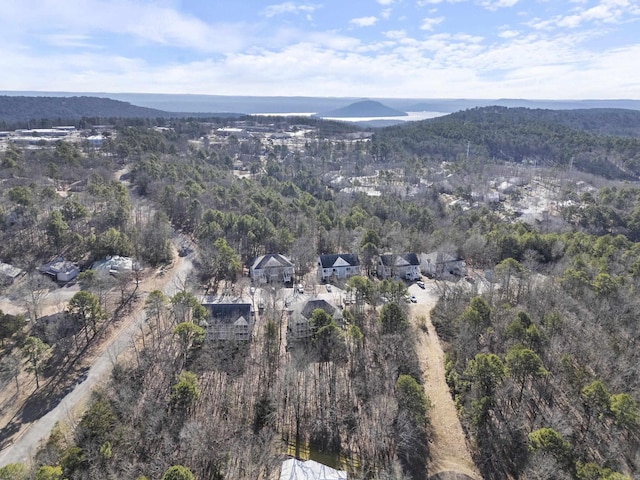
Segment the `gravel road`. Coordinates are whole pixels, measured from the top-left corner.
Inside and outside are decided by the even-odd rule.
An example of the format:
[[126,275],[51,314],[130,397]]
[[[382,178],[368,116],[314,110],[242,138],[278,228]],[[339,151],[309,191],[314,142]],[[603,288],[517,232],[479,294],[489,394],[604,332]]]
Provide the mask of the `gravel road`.
[[[116,360],[132,343],[140,331],[140,326],[145,320],[145,310],[138,310],[126,323],[119,333],[106,345],[101,355],[98,356],[88,372],[86,379],[80,383],[51,411],[28,426],[11,445],[0,451],[0,467],[13,463],[23,463],[27,464],[36,452],[41,442],[46,439],[56,422],[63,422],[74,417],[90,396],[92,389],[106,379],[111,371]],[[160,289],[168,296],[172,296],[177,292],[193,267],[189,258],[183,258],[175,256],[176,260],[174,265],[163,279],[164,286]]]

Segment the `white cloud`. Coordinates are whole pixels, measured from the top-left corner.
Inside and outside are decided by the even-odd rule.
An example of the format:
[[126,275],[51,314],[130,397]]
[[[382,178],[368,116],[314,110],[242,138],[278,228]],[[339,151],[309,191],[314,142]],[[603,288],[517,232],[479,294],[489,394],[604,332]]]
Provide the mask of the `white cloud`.
[[384,19],[389,19],[391,15],[392,11],[392,9],[390,8],[385,8],[387,9],[383,9],[380,14],[380,17]]
[[506,8],[515,6],[519,0],[484,0],[480,3],[483,7],[489,10],[494,11],[500,8]]
[[517,37],[520,33],[518,31],[509,29],[505,29],[501,31],[500,31],[498,35],[498,36],[502,38],[509,39]]
[[416,2],[418,6],[423,7],[429,5],[437,5],[443,3],[447,3],[451,4],[460,3],[468,1],[469,0],[417,0],[417,2]]
[[394,2],[395,4],[395,0],[377,0],[377,1],[379,4],[384,6],[393,4]]
[[291,1],[267,6],[263,11],[262,14],[268,18],[284,14],[288,14],[311,13],[317,10],[318,6],[310,4],[297,4]]
[[420,26],[420,29],[429,31],[433,30],[435,26],[436,26],[444,21],[444,17],[439,17],[431,18],[433,17],[429,17],[423,19]]
[[[292,24],[278,25],[277,14],[296,14],[301,21],[319,7],[310,3],[284,2],[262,12],[261,24],[235,24],[204,20],[171,7],[180,0],[64,0],[26,0],[7,3],[0,11],[0,40],[2,44],[0,88],[10,90],[38,90],[225,94],[249,95],[370,96],[511,98],[640,98],[640,80],[637,73],[640,44],[611,47],[605,42],[585,42],[606,34],[603,28],[580,29],[567,27],[617,22],[621,25],[636,20],[640,6],[628,0],[595,0],[587,4],[572,2],[563,15],[534,19],[528,29],[520,24],[487,25],[487,31],[498,31],[498,37],[448,33],[439,27],[437,34],[421,33],[414,38],[409,36],[421,23],[427,33],[446,20],[442,17],[410,17],[393,24],[385,22],[386,30],[371,41],[356,37],[360,30],[339,30],[334,25],[309,30]],[[468,0],[476,6],[507,6],[508,0]],[[465,0],[418,0],[422,6],[456,2]],[[357,22],[374,25],[376,17],[362,17]],[[150,50],[139,46],[153,46],[154,58],[142,58]],[[273,13],[273,20],[265,20],[267,11]],[[117,49],[125,41],[127,49]],[[634,40],[632,30],[625,31]]]
[[89,35],[75,34],[53,34],[45,36],[45,42],[50,46],[66,48],[101,48],[98,44],[91,41],[91,37]]
[[390,39],[398,39],[405,38],[407,34],[406,31],[402,30],[390,30],[383,33],[384,36]]
[[374,16],[369,16],[365,17],[362,17],[351,19],[349,23],[352,25],[359,27],[365,27],[372,26],[376,24],[378,20],[378,18]]
[[600,23],[613,24],[627,21],[631,21],[640,14],[640,6],[627,0],[601,0],[599,4],[592,7],[588,8],[583,4],[574,8],[570,14],[564,15],[560,15],[544,20],[539,18],[533,19],[528,25],[537,29],[548,29],[556,27],[563,28],[576,28],[585,23]]
[[18,38],[24,38],[28,41],[32,33],[51,32],[57,34],[64,31],[66,35],[92,35],[94,39],[102,34],[111,34],[131,36],[138,42],[193,49],[203,52],[225,52],[234,51],[246,45],[248,26],[221,23],[209,24],[191,15],[180,12],[172,8],[152,3],[133,0],[66,0],[62,2],[51,0],[23,0],[20,4],[20,8],[0,8],[0,25],[9,29],[18,26],[15,30],[3,34],[12,34]]

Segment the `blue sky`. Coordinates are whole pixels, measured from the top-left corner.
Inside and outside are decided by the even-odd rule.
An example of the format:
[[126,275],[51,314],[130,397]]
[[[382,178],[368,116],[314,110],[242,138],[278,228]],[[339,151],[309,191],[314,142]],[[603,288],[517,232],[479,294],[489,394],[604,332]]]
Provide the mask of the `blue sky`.
[[613,99],[618,98],[640,99],[640,0],[325,0],[272,2],[263,0],[5,0],[0,8],[0,41],[3,47],[0,57],[0,90],[179,93],[231,95],[433,98]]

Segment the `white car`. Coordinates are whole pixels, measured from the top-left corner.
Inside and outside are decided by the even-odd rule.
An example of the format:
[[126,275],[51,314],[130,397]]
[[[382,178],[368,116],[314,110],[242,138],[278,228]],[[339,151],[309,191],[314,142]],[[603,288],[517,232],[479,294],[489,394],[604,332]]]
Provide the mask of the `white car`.
[[422,281],[417,281],[416,283],[418,287],[422,288],[420,289],[425,289],[425,283]]
[[331,284],[327,284],[326,286],[326,290],[327,292],[331,292],[332,291],[332,287]]

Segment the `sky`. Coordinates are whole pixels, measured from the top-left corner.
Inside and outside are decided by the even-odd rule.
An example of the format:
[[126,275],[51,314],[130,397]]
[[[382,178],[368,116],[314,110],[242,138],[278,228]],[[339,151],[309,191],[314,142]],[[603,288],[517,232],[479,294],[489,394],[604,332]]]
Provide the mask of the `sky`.
[[231,95],[398,98],[640,99],[640,0],[322,0],[273,2],[264,0],[3,0],[0,9],[0,91],[28,91],[169,93]]

